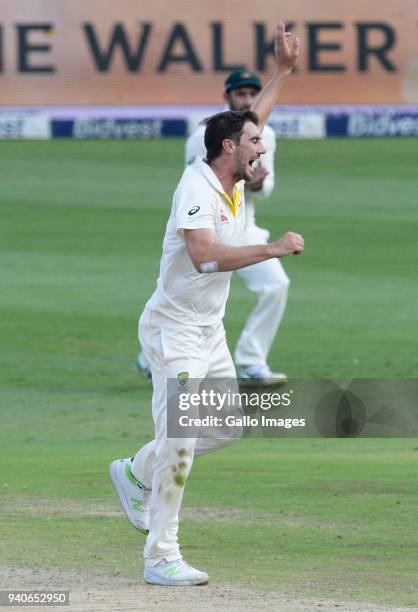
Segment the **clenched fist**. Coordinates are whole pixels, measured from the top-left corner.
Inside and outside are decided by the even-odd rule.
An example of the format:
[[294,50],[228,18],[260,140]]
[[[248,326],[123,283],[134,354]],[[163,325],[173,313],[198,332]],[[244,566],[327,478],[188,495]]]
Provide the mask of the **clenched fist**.
[[278,240],[270,244],[273,248],[274,256],[279,258],[284,257],[290,254],[298,255],[304,252],[304,240],[302,236],[294,232],[290,231],[285,234]]

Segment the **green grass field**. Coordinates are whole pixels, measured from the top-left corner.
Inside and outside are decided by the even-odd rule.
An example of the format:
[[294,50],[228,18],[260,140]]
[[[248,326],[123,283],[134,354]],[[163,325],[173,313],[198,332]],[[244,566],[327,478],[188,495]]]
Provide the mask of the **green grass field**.
[[[1,200],[1,373],[0,490],[1,494],[0,561],[1,566],[76,569],[115,575],[123,568],[126,575],[140,579],[142,536],[135,533],[120,512],[106,472],[109,461],[130,455],[152,436],[149,386],[134,372],[137,316],[154,288],[164,230],[174,187],[181,174],[183,140],[140,142],[0,142]],[[418,443],[416,439],[380,440],[250,440],[196,461],[185,493],[185,515],[180,532],[185,558],[210,572],[211,580],[321,598],[417,605],[417,477]],[[295,377],[350,377],[416,378],[418,370],[417,333],[417,212],[416,140],[377,140],[284,141],[279,144],[277,189],[270,201],[259,204],[258,221],[275,237],[292,228],[305,236],[305,255],[284,261],[292,284],[284,324],[271,353],[271,365]],[[235,278],[225,321],[231,349],[255,300]]]

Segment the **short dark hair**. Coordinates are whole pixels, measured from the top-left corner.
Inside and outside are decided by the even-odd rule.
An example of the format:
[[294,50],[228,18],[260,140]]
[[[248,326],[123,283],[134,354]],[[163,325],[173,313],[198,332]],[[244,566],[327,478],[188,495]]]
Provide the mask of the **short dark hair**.
[[216,114],[205,119],[201,122],[206,128],[204,138],[204,142],[207,152],[206,161],[210,162],[221,154],[223,148],[222,144],[224,139],[230,139],[238,144],[243,130],[244,124],[249,121],[258,126],[258,118],[257,114],[250,110],[234,111],[229,110]]

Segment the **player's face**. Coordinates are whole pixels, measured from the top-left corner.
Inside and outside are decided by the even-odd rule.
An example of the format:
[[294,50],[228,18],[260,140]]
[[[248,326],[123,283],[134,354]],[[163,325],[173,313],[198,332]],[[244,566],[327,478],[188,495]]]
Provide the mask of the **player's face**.
[[252,87],[241,87],[243,88],[238,88],[231,91],[225,95],[225,100],[231,110],[239,111],[244,110],[250,110],[253,102],[259,92],[256,88]]
[[260,130],[255,124],[248,120],[244,125],[243,131],[241,135],[240,142],[236,150],[236,169],[235,176],[240,180],[244,179],[248,181],[252,179],[254,175],[254,170],[253,165],[260,157],[266,151],[262,143]]

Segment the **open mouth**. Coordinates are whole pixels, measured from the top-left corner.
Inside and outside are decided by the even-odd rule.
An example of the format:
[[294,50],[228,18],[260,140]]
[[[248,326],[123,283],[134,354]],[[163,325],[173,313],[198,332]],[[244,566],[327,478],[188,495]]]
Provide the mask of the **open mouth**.
[[255,159],[252,159],[249,161],[249,164],[252,168],[254,164],[257,160]]

